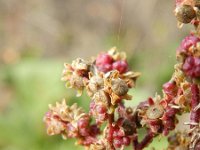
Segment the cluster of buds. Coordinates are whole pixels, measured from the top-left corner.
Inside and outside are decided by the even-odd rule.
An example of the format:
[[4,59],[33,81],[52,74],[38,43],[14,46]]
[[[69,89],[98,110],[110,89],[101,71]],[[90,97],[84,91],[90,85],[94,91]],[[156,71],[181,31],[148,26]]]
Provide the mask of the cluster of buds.
[[85,86],[85,82],[87,81],[88,77],[88,73],[91,66],[92,65],[88,62],[80,58],[78,58],[72,62],[72,64],[65,63],[64,66],[65,67],[63,71],[63,76],[61,80],[64,81],[66,81],[66,87],[71,88],[75,88],[77,91],[77,96],[81,96],[82,94],[82,92]]
[[[162,98],[158,95],[156,95],[156,97],[154,99],[150,98],[145,102],[143,102],[139,105],[138,110],[138,115],[140,116],[141,120],[141,122],[140,122],[142,126],[147,126],[150,130],[151,132],[155,134],[159,134],[161,133],[165,136],[167,136],[169,132],[169,131],[174,130],[176,125],[178,122],[177,116],[176,115],[181,112],[182,106],[181,108],[178,104],[176,105],[174,100],[178,99],[177,98],[175,93],[176,91],[176,87],[174,87],[174,83],[169,82],[163,85],[164,89],[163,91],[167,93],[164,93],[164,97]],[[173,96],[170,94],[174,94],[174,97],[170,97]],[[172,88],[173,86],[173,90],[168,88]]]
[[125,146],[129,146],[131,142],[131,139],[135,138],[134,137],[134,135],[135,131],[134,133],[135,128],[134,123],[130,122],[130,120],[122,118],[120,118],[115,122],[117,123],[114,123],[108,127],[107,133],[107,137],[106,137],[111,144],[112,142],[112,144],[116,149],[118,148],[122,148],[122,150]]
[[108,72],[112,70],[118,70],[120,74],[127,72],[128,70],[128,65],[126,59],[126,54],[124,53],[120,53],[116,52],[116,48],[115,47],[113,48],[107,53],[102,53],[97,56],[95,64],[99,71],[104,72],[104,73]]
[[192,78],[198,79],[200,76],[200,38],[196,35],[192,34],[188,36],[182,41],[181,45],[177,51],[177,57],[178,57],[180,62],[182,65],[182,69],[186,75]]
[[56,103],[56,106],[49,105],[49,110],[44,117],[44,120],[46,124],[47,132],[48,135],[52,135],[61,134],[64,139],[69,138],[76,138],[78,139],[78,143],[84,145],[90,145],[90,144],[95,142],[96,141],[96,137],[100,132],[99,128],[95,124],[93,125],[90,124],[90,118],[88,114],[84,112],[82,108],[78,107],[76,103],[71,106],[66,105],[65,99],[64,101],[63,99],[62,103]]
[[[170,80],[163,85],[162,90],[162,95],[157,95],[153,98],[148,98],[135,107],[126,107],[125,102],[133,98],[129,94],[129,90],[135,87],[136,80],[140,75],[140,73],[131,71],[124,52],[118,52],[115,47],[106,52],[100,53],[98,56],[87,61],[80,58],[75,60],[70,64],[65,64],[63,72],[62,80],[66,82],[66,87],[77,89],[77,96],[81,96],[84,89],[90,100],[90,106],[88,114],[76,104],[70,106],[66,105],[65,101],[58,103],[54,106],[50,105],[49,110],[44,117],[48,135],[55,135],[60,134],[64,139],[69,138],[77,138],[77,143],[84,146],[90,150],[108,150],[123,149],[132,144],[133,150],[141,150],[148,146],[153,140],[153,138],[159,135],[168,136],[170,132],[174,130],[178,122],[178,115],[185,113],[190,113],[190,121],[186,124],[190,125],[190,130],[183,132],[177,132],[173,135],[168,137],[169,145],[167,150],[185,150],[189,149],[196,150],[200,150],[200,86],[199,82],[200,76],[200,24],[200,0],[176,0],[175,14],[180,25],[184,24],[191,23],[195,26],[195,32],[184,38],[180,46],[177,50],[177,63],[174,67],[174,72]],[[147,132],[142,140],[138,140],[138,128],[145,128]]]

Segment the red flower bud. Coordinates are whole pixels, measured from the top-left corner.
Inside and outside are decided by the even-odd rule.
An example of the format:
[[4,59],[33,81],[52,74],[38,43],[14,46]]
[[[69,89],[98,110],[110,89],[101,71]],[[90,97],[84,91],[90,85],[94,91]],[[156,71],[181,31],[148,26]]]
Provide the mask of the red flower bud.
[[118,70],[121,74],[127,72],[128,68],[128,65],[126,61],[124,60],[120,60],[115,62],[112,64],[112,69]]
[[113,58],[108,54],[104,53],[99,55],[98,56],[96,59],[96,65],[99,71],[101,71],[105,73],[113,69],[112,68]]

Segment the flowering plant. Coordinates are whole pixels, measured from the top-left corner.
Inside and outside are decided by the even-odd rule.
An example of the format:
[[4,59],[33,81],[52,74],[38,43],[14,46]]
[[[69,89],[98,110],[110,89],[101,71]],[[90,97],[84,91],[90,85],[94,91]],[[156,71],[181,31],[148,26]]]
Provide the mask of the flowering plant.
[[[200,0],[176,0],[175,14],[177,18],[179,27],[189,23],[195,26],[195,30],[190,35],[184,38],[180,46],[177,50],[177,63],[174,67],[174,72],[171,78],[167,83],[163,84],[162,95],[155,95],[155,97],[149,97],[146,101],[142,102],[136,107],[126,107],[124,104],[125,100],[131,100],[132,96],[128,94],[130,88],[134,88],[137,79],[141,73],[130,71],[126,58],[125,52],[118,52],[115,47],[106,52],[102,53],[88,61],[79,58],[75,60],[70,64],[65,64],[63,72],[62,80],[66,83],[66,87],[77,89],[77,97],[81,96],[83,90],[87,90],[86,91],[91,100],[88,114],[80,107],[75,104],[68,106],[64,100],[54,106],[50,104],[49,110],[44,117],[44,121],[46,124],[48,134],[51,135],[61,134],[64,139],[69,138],[77,138],[77,144],[83,145],[86,149],[93,150],[108,150],[123,149],[131,144],[134,150],[142,150],[152,142],[153,138],[159,135],[168,136],[170,131],[174,130],[178,122],[177,116],[186,113],[190,113],[190,122],[184,124],[191,126],[188,131],[178,132],[168,137],[169,145],[167,149],[171,150],[185,149],[200,150],[200,145],[200,86],[199,82],[200,76],[200,15]],[[140,142],[138,139],[138,128],[146,128],[146,134]]]

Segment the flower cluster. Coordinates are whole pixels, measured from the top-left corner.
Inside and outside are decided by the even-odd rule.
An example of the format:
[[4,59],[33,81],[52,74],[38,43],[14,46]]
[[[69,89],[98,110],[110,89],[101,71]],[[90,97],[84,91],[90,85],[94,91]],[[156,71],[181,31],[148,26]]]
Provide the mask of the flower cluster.
[[200,76],[200,42],[200,38],[193,34],[192,34],[188,36],[182,41],[180,48],[177,51],[177,55],[179,58],[181,64],[182,62],[182,69],[186,75],[192,78],[199,78]]
[[[136,81],[141,73],[130,71],[130,67],[127,62],[126,55],[124,52],[118,52],[115,47],[106,52],[101,53],[95,57],[87,61],[83,59],[79,58],[75,60],[70,64],[65,64],[63,72],[62,79],[66,84],[66,87],[75,89],[77,92],[77,96],[81,96],[84,89],[89,97],[90,103],[89,113],[87,113],[75,104],[68,106],[65,101],[58,103],[54,106],[50,105],[49,110],[44,117],[44,121],[47,129],[47,134],[52,135],[61,134],[64,139],[69,138],[77,138],[77,143],[84,146],[90,150],[108,150],[123,149],[132,144],[134,150],[141,150],[148,146],[153,140],[153,138],[159,135],[168,136],[171,130],[172,132],[178,123],[178,115],[185,113],[190,113],[190,121],[186,124],[191,126],[189,130],[182,132],[177,132],[173,135],[168,137],[169,145],[168,150],[188,149],[192,149],[196,150],[200,149],[200,86],[199,82],[200,76],[200,13],[200,0],[176,0],[175,14],[180,25],[190,23],[195,26],[195,31],[185,37],[177,50],[177,63],[174,67],[174,72],[170,80],[162,85],[162,95],[157,94],[153,97],[148,98],[137,106],[133,107],[126,107],[125,102],[133,98],[129,94],[129,90],[135,87]],[[141,141],[138,137],[138,128],[146,128],[146,133]]]
[[92,125],[90,123],[90,119],[89,115],[84,112],[82,108],[78,107],[76,103],[71,106],[66,105],[65,99],[64,101],[63,99],[62,103],[56,103],[56,106],[49,105],[49,110],[44,117],[44,120],[46,124],[47,132],[48,135],[52,135],[61,134],[64,139],[69,138],[76,138],[78,139],[78,143],[84,145],[89,145],[94,142],[96,141],[96,137],[100,132],[100,131],[96,124]]
[[96,61],[95,63],[99,71],[101,71],[105,73],[110,71],[113,70],[118,70],[120,74],[127,72],[128,70],[128,65],[126,59],[126,55],[127,54],[123,53],[116,52],[116,48],[115,47],[113,48],[107,53],[102,53],[97,56]]
[[122,147],[130,145],[131,141],[134,137],[134,130],[135,128],[134,123],[130,122],[130,120],[122,118],[119,118],[116,122],[116,123],[111,125],[111,127],[110,125],[107,132],[107,138],[110,143],[112,143],[115,148],[122,148]]

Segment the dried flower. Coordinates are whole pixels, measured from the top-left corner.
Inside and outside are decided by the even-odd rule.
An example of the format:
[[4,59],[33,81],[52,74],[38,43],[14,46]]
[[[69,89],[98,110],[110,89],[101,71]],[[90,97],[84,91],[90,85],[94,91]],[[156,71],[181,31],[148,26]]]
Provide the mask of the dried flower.
[[89,80],[86,86],[87,92],[90,97],[92,97],[95,93],[104,88],[104,81],[103,76],[102,74],[96,75],[92,75],[90,72],[89,76]]
[[188,5],[181,5],[177,7],[175,11],[176,13],[177,20],[182,23],[186,23],[185,24],[189,23],[196,17],[196,13],[192,6]]
[[123,99],[130,100],[131,98],[131,96],[127,94],[128,90],[128,86],[126,82],[123,80],[119,78],[119,73],[118,71],[115,71],[108,73],[106,78],[105,76],[105,89],[106,93],[108,93],[110,95],[111,99],[111,104],[114,105],[117,103],[118,103]]
[[126,82],[119,78],[117,79],[113,79],[111,82],[112,85],[111,88],[114,93],[119,96],[123,96],[127,94],[128,90],[128,86],[127,86]]
[[160,105],[156,104],[157,105],[150,106],[147,110],[146,115],[147,113],[147,118],[152,119],[157,119],[163,116],[164,112],[164,108]]
[[70,88],[74,88],[77,89],[77,96],[81,96],[83,90],[85,85],[84,86],[84,81],[88,79],[88,75],[90,63],[85,61],[85,60],[78,58],[72,62],[72,65],[68,64],[64,64],[63,76],[62,76],[61,80],[66,82],[66,87]]

